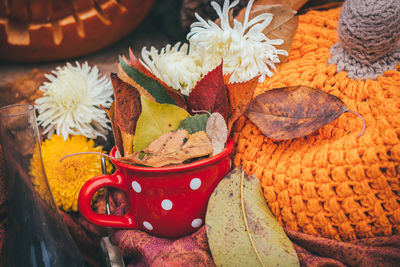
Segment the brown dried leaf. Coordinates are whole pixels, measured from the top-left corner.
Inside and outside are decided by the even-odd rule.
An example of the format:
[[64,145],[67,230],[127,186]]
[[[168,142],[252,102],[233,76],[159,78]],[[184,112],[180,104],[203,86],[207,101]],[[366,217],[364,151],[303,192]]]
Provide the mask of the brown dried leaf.
[[136,152],[128,156],[120,159],[130,164],[137,164],[155,167],[160,167],[173,164],[180,164],[189,159],[206,156],[212,153],[213,148],[210,140],[207,136],[205,132],[202,131],[189,135],[186,130],[177,130],[177,131],[164,134],[152,142],[144,151],[146,153],[142,159],[140,157],[140,152]]
[[121,155],[124,155],[124,151],[123,142],[120,129],[118,125],[115,122],[115,101],[113,101],[109,109],[107,109],[102,106],[101,107],[106,113],[110,120],[112,128],[115,144],[118,150]]
[[274,5],[281,4],[286,6],[290,8],[295,10],[299,10],[302,6],[308,2],[308,0],[257,0],[256,2],[255,0],[255,5]]
[[288,139],[301,137],[310,134],[321,127],[331,122],[343,113],[349,111],[344,103],[337,97],[326,93],[317,89],[305,86],[296,86],[292,87],[279,88],[264,92],[253,99],[246,112],[246,116],[254,123],[258,126],[265,136],[275,139]]
[[[263,31],[266,36],[270,39],[281,39],[284,41],[283,44],[275,46],[276,48],[285,50],[289,53],[291,49],[291,45],[298,25],[298,18],[296,15],[295,17],[296,11],[287,6],[281,4],[275,5],[263,4],[260,2],[269,2],[267,1],[260,1],[252,7],[249,20],[263,13],[270,13],[274,15],[273,19],[269,25]],[[241,10],[236,18],[240,21],[243,21],[245,12],[245,9]],[[286,60],[287,56],[279,55],[279,58],[281,63]]]
[[218,154],[224,150],[225,146],[228,136],[228,130],[227,125],[224,119],[220,113],[215,112],[211,114],[207,121],[206,127],[206,131],[207,135],[211,140],[213,148],[213,152],[212,155],[214,155]]
[[[141,106],[140,95],[137,89],[129,84],[123,81],[114,73],[111,74],[111,79],[114,91],[115,103],[114,110],[115,108],[113,127],[117,126],[120,132],[120,136],[122,143],[123,150],[121,151],[117,144],[117,146],[122,156],[127,155],[133,151],[133,143],[136,126],[136,124],[141,112]],[[121,142],[118,140],[119,144]]]

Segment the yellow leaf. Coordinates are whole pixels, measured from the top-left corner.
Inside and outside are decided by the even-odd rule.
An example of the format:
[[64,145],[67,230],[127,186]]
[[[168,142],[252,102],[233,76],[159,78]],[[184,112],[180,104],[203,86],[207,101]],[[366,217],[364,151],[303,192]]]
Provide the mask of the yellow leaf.
[[253,175],[248,177],[240,167],[238,167],[225,177],[218,185],[211,196],[208,205],[206,216],[206,225],[207,235],[211,252],[214,260],[217,266],[299,266],[297,255],[291,242],[286,235],[278,222],[267,207],[258,179]]
[[185,119],[189,115],[187,111],[175,105],[169,104],[160,104],[156,102],[149,100],[146,96],[141,96],[142,113],[139,117],[136,127],[136,131],[134,141],[134,151],[136,152],[141,151],[148,147],[150,143],[163,134],[173,131],[177,129],[181,121]]

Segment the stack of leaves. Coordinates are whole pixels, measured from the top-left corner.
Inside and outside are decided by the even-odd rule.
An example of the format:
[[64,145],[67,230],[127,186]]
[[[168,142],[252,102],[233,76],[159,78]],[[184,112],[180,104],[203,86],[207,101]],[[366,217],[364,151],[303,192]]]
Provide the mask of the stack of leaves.
[[235,121],[243,114],[251,99],[256,85],[258,77],[247,82],[228,84],[229,77],[223,77],[222,63],[202,78],[197,84],[187,99],[178,91],[173,90],[147,70],[134,55],[130,52],[130,65],[126,58],[120,57],[120,77],[116,74],[111,74],[115,98],[111,108],[106,111],[111,121],[116,145],[122,161],[130,164],[159,167],[186,163],[195,159],[215,155],[224,150],[231,129]]

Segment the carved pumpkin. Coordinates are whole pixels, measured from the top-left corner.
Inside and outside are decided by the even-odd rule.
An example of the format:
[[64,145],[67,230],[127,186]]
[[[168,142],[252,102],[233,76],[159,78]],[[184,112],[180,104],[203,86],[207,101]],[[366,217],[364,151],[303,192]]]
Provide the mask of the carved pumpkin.
[[113,43],[132,31],[146,16],[154,4],[156,0],[33,0],[0,0],[0,60],[15,61],[46,61],[78,56],[93,52]]

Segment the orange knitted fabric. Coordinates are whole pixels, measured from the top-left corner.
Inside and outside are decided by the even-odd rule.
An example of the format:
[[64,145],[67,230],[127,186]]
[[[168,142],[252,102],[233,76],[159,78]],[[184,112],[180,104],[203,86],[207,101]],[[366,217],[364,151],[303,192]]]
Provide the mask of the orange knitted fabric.
[[345,113],[333,122],[323,127],[313,134],[305,137],[286,141],[272,140],[264,136],[256,126],[243,116],[236,124],[234,136],[237,146],[234,162],[236,166],[242,164],[245,171],[256,175],[260,180],[268,206],[281,224],[292,230],[339,240],[352,240],[361,238],[400,233],[400,69],[389,71],[375,80],[357,80],[349,79],[346,72],[336,73],[336,65],[328,65],[327,61],[330,56],[329,49],[337,40],[336,30],[340,9],[325,11],[313,11],[300,16],[298,29],[292,45],[292,50],[287,62],[278,67],[277,73],[256,88],[256,95],[273,88],[300,85],[306,85],[320,89],[341,98],[348,108],[362,114],[366,122],[366,131],[362,137],[357,137],[362,128],[361,120],[353,114]]

